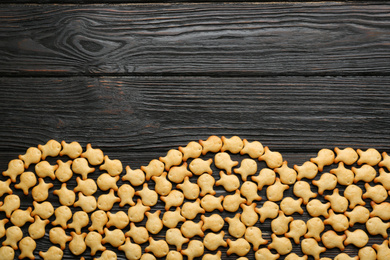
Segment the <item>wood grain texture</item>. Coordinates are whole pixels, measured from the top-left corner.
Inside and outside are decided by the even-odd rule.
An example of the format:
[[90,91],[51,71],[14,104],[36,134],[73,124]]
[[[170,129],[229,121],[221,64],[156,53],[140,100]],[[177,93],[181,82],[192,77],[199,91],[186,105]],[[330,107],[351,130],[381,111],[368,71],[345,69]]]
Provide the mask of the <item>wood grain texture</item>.
[[216,75],[222,76],[319,75],[387,75],[390,71],[389,61],[390,23],[390,6],[386,4],[323,2],[321,3],[224,3],[93,5],[2,5],[0,9],[0,72],[4,75],[102,75],[110,74],[131,75]]
[[[346,147],[361,148],[375,147],[380,151],[390,151],[389,104],[390,77],[271,77],[249,78],[175,77],[106,77],[38,78],[4,78],[0,79],[1,92],[0,99],[0,165],[4,171],[8,162],[26,151],[28,147],[43,144],[50,139],[80,142],[84,148],[88,142],[96,148],[100,148],[112,159],[118,159],[135,169],[147,164],[150,160],[165,156],[169,149],[185,146],[189,141],[204,139],[213,134],[229,136],[236,135],[251,141],[258,140],[272,150],[281,152],[290,165],[301,164],[315,155],[322,148]],[[264,239],[271,239],[270,219],[261,225]],[[37,241],[38,250],[47,250],[51,244],[47,236]],[[349,244],[344,251],[353,256],[357,254],[357,248]],[[23,197],[22,204],[23,210],[32,204],[31,198]],[[373,236],[368,244],[381,243],[382,239],[378,236]],[[66,248],[64,259],[74,259],[74,255]],[[333,250],[321,255],[332,257],[338,254],[339,250]],[[55,207],[59,206],[56,195],[48,197]],[[306,213],[294,217],[306,220],[310,217]],[[223,212],[222,216],[233,217],[233,213]],[[118,259],[126,259],[122,252],[118,252]],[[294,252],[301,254],[299,246],[294,246]],[[85,259],[92,259],[87,248]],[[216,194],[224,194],[223,189],[219,187]],[[71,180],[68,187],[75,187],[75,181]],[[60,183],[56,180],[54,189],[59,189]],[[116,205],[112,211],[124,210]],[[214,176],[218,178],[218,170],[214,168]],[[358,223],[353,229],[365,227]],[[294,196],[290,190],[284,196]],[[265,189],[258,193],[265,197]],[[162,201],[154,210],[162,208]],[[91,178],[97,178],[99,170]],[[228,248],[219,248],[225,253]],[[252,250],[248,258],[253,259]],[[190,180],[196,182],[196,175]],[[0,219],[5,214],[0,211]],[[227,225],[223,228],[227,234]],[[154,238],[164,238],[160,235]]]

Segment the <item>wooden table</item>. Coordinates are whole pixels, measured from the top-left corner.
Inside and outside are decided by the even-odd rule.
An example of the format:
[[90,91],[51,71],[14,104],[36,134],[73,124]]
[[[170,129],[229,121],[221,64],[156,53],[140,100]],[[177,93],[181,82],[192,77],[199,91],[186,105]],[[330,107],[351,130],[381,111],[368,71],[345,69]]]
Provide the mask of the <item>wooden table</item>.
[[[129,3],[122,1],[84,1],[81,5],[72,0],[58,1],[41,0],[33,1],[15,0],[0,5],[0,163],[3,172],[9,161],[24,153],[28,147],[46,143],[50,139],[80,142],[84,147],[89,143],[134,169],[147,164],[151,160],[166,155],[167,151],[213,135],[230,137],[236,135],[251,141],[257,140],[272,150],[281,152],[290,165],[299,165],[313,157],[323,148],[346,147],[365,149],[373,147],[382,152],[390,150],[390,4],[385,2],[234,2],[195,3],[189,2],[158,3],[153,2]],[[46,240],[37,243],[42,251],[49,247]],[[356,256],[357,249],[349,245],[345,250]],[[75,259],[66,248],[65,259]],[[26,208],[31,201],[22,201],[22,207]],[[376,235],[373,243],[380,240]]]

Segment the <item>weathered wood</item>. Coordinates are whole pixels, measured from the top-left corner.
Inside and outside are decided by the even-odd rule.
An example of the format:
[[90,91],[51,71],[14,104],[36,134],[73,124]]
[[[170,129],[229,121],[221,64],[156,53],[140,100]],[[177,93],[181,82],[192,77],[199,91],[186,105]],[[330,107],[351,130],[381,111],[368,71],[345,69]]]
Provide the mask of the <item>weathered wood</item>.
[[0,72],[4,75],[76,75],[116,74],[127,75],[234,75],[238,76],[285,75],[386,75],[390,72],[389,57],[390,25],[390,6],[386,4],[323,2],[319,3],[212,3],[190,4],[132,4],[111,6],[107,5],[2,5],[0,9]]

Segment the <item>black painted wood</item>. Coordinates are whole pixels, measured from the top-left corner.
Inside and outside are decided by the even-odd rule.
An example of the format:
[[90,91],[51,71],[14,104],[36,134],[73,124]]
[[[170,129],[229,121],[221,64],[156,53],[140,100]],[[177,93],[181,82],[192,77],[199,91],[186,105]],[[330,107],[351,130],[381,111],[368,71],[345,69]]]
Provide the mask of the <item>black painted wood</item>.
[[352,2],[301,3],[212,3],[190,4],[136,4],[112,5],[2,5],[0,9],[0,72],[4,75],[110,75],[216,75],[220,76],[321,75],[388,75],[390,71],[388,46],[389,42],[390,14],[389,5],[384,3],[372,4]]

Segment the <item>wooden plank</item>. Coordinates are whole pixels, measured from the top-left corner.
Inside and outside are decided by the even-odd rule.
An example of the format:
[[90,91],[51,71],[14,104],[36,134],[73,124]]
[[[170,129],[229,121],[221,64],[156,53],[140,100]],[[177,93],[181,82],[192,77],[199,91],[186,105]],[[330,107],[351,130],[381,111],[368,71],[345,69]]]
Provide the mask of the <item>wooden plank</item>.
[[387,75],[390,71],[390,56],[388,47],[390,39],[390,5],[384,4],[322,2],[320,3],[211,3],[189,4],[129,4],[116,6],[104,5],[2,5],[0,9],[0,72],[4,75],[85,75],[216,75],[220,76],[321,75]]
[[[374,147],[381,151],[390,151],[389,133],[390,77],[265,77],[255,78],[169,77],[142,77],[6,78],[0,79],[1,92],[0,101],[0,159],[1,171],[5,170],[9,161],[24,153],[28,147],[43,144],[50,139],[80,142],[84,148],[88,142],[96,148],[100,148],[112,159],[120,159],[124,165],[129,165],[134,169],[147,164],[150,160],[165,156],[169,149],[185,146],[189,141],[204,139],[213,134],[229,136],[236,135],[251,141],[258,140],[272,150],[281,152],[290,165],[300,164],[312,157],[322,148],[344,147],[365,148]],[[45,251],[51,246],[47,235],[37,241],[36,259],[40,250]],[[265,239],[271,240],[270,218],[260,225]],[[48,200],[57,208],[60,204],[52,191],[62,184],[56,179]],[[32,200],[16,189],[15,194],[22,196],[22,209],[31,206]],[[349,244],[344,251],[354,257],[357,253],[357,248]],[[382,243],[381,236],[371,236],[369,245]],[[330,250],[320,256],[335,257],[340,251]],[[75,259],[67,247],[64,251],[64,259]],[[293,218],[307,220],[310,216],[306,213],[300,215],[295,213]],[[215,188],[218,195],[227,195],[220,186]],[[235,213],[221,212],[223,217],[233,217]],[[76,183],[73,178],[68,184],[69,189],[75,187]],[[119,259],[126,259],[123,252],[116,250]],[[294,245],[293,251],[301,255],[300,246]],[[213,176],[218,179],[219,170],[213,167]],[[102,171],[97,170],[90,177],[96,179]],[[162,209],[164,204],[160,201],[153,210]],[[126,210],[116,204],[112,211]],[[225,239],[230,237],[226,224],[223,229],[226,233]],[[258,192],[260,196],[266,197],[265,189]],[[284,196],[294,196],[291,188]],[[254,259],[254,251],[248,254],[248,259]],[[90,252],[88,248],[84,256],[88,259]],[[352,228],[365,228],[360,223]],[[227,249],[220,247],[224,257]],[[153,238],[164,239],[163,235],[158,235]],[[5,217],[4,213],[0,211],[0,219]],[[265,167],[264,162],[258,162],[261,167]],[[190,180],[196,182],[197,175]],[[126,182],[119,180],[118,186]],[[214,156],[208,153],[204,158]],[[53,227],[50,223],[46,231]],[[108,250],[114,248],[106,244]],[[105,193],[99,191],[96,196]],[[199,215],[194,221],[200,221]],[[145,220],[138,225],[145,225]],[[154,187],[150,181],[150,189]],[[0,238],[1,243],[6,238]]]

